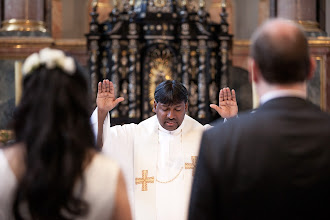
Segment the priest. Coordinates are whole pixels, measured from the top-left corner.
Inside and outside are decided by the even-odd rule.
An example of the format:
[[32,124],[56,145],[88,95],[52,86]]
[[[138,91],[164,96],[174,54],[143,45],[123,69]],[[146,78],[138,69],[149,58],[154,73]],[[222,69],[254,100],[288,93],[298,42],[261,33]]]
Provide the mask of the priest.
[[[108,112],[114,108],[118,103],[124,100],[122,97],[116,98],[112,81],[104,80],[98,84],[97,107],[92,116],[92,122],[97,139],[98,146],[102,147],[103,152],[118,161],[122,168],[126,180],[129,197],[134,220],[160,220],[164,219],[179,220],[186,220],[190,196],[192,180],[194,175],[199,150],[199,146],[202,133],[209,125],[204,126],[186,114],[188,107],[188,91],[180,82],[173,80],[164,81],[157,86],[154,95],[155,99],[153,109],[156,114],[138,124],[129,124],[110,127],[110,118]],[[228,88],[220,89],[219,98],[219,106],[211,103],[210,107],[214,109],[224,118],[229,118],[237,115],[238,109],[236,100],[235,91]]]

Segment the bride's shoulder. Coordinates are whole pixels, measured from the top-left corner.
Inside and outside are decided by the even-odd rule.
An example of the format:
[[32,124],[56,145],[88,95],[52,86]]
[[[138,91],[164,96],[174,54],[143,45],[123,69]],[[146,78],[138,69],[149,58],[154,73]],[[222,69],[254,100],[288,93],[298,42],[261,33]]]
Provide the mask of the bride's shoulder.
[[24,159],[26,153],[26,149],[24,144],[22,143],[15,143],[1,148],[6,159],[7,159],[8,163],[16,177],[19,179],[23,174],[25,170]]
[[118,169],[119,167],[118,163],[110,157],[100,152],[96,152],[98,153],[95,153],[91,162],[91,163],[94,167],[98,167],[101,166],[102,168],[102,170],[113,170],[113,171]]

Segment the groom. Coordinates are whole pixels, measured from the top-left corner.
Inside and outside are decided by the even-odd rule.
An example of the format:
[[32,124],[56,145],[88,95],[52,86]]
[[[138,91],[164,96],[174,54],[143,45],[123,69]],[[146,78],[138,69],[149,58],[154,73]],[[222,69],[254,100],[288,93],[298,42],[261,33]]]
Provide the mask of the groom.
[[258,28],[251,38],[251,55],[249,65],[250,78],[254,84],[261,105],[252,113],[242,113],[238,119],[231,120],[224,124],[218,124],[204,133],[201,143],[201,148],[192,191],[189,216],[189,220],[212,219],[329,219],[330,195],[329,187],[330,183],[330,115],[307,100],[307,81],[314,77],[315,63],[309,52],[308,40],[302,28],[293,22],[277,18],[269,20]]

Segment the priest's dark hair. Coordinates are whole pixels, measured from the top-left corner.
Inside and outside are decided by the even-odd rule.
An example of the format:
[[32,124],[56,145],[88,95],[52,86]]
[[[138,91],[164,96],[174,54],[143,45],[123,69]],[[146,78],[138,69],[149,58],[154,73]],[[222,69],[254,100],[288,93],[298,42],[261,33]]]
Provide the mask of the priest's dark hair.
[[[26,204],[32,219],[73,219],[87,214],[89,206],[82,198],[82,194],[84,187],[83,171],[86,166],[91,161],[93,149],[97,150],[92,129],[90,123],[91,108],[90,104],[88,84],[81,67],[75,62],[76,70],[70,74],[58,67],[52,69],[42,65],[31,71],[23,80],[23,92],[20,104],[14,114],[13,127],[17,142],[24,143],[26,147],[25,172],[19,182],[13,207],[15,219],[24,219],[21,205]],[[81,183],[78,193],[74,189],[78,179]]]
[[174,80],[166,80],[161,83],[156,87],[154,95],[155,100],[158,104],[158,102],[165,104],[169,104],[170,105],[180,103],[182,102],[187,103],[188,99],[188,92],[184,85],[178,81]]

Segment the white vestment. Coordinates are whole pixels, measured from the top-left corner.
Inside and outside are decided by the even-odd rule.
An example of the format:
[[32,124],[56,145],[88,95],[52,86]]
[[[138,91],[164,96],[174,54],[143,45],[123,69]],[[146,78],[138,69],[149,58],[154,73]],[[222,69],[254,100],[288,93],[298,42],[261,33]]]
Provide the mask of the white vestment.
[[[112,158],[118,161],[123,171],[125,177],[131,208],[135,220],[160,220],[164,219],[179,220],[183,220],[187,219],[187,215],[190,197],[193,173],[195,168],[202,132],[210,125],[204,126],[185,114],[184,120],[180,127],[174,131],[166,131],[159,123],[156,116],[151,117],[138,124],[130,124],[110,127],[110,118],[108,114],[103,126],[103,151]],[[97,132],[97,110],[95,110],[92,116],[92,122],[95,134]]]

